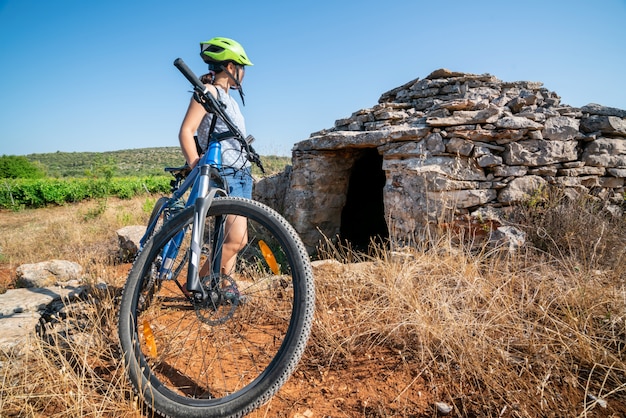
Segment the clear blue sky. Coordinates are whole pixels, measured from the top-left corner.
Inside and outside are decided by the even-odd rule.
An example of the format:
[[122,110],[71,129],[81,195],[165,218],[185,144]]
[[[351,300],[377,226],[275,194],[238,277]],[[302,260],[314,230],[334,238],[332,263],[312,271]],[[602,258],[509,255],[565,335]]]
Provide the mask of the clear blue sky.
[[15,155],[61,151],[105,151],[158,146],[178,146],[177,132],[188,103],[190,86],[171,63],[181,56],[197,74],[207,70],[198,55],[200,41],[216,36],[232,37],[242,43],[254,65],[248,69],[245,81],[246,105],[244,109],[249,133],[257,137],[256,148],[262,154],[289,155],[293,144],[360,109],[374,106],[382,93],[440,68],[473,73],[491,73],[503,81],[535,80],[561,95],[563,103],[578,107],[592,102],[626,109],[626,0],[542,0],[340,1],[275,1],[119,0],[97,1],[75,0],[0,0],[0,154]]

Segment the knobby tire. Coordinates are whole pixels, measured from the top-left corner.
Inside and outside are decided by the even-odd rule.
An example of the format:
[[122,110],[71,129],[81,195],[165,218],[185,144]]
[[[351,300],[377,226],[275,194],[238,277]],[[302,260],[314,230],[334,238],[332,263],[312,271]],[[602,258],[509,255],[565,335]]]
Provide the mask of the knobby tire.
[[[157,201],[154,206],[148,221],[148,227],[152,226],[152,229],[149,234],[148,238],[152,237],[162,226],[164,219],[165,215],[163,211],[163,207],[168,203],[170,199],[168,197],[162,196]],[[153,223],[157,217],[161,218],[153,225]]]
[[[207,273],[202,282],[205,289],[215,297],[203,304],[195,302],[184,293],[180,286],[185,287],[191,229],[194,213],[193,206],[186,209],[167,222],[146,244],[134,263],[128,277],[120,304],[119,337],[128,374],[133,385],[146,404],[160,415],[173,417],[242,416],[264,404],[276,393],[294,371],[303,352],[311,330],[314,307],[314,290],[312,270],[306,250],[294,229],[275,211],[255,201],[231,197],[214,199],[206,217],[201,263],[212,263],[216,252],[213,243],[218,235],[220,221],[232,216],[247,217],[247,245],[238,253],[235,271],[228,274]],[[163,249],[182,231],[186,231],[168,280],[161,280],[158,273],[162,260]]]

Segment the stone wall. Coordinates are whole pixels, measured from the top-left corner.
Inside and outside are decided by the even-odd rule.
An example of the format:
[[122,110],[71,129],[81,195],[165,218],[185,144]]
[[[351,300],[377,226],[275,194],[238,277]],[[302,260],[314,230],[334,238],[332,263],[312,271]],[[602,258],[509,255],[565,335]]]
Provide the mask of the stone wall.
[[[286,194],[272,197],[272,206],[277,206],[298,231],[309,248],[313,249],[322,236],[333,237],[340,232],[342,211],[345,204],[353,166],[365,150],[374,148],[382,157],[382,166],[371,170],[384,170],[386,181],[382,193],[385,217],[392,239],[411,239],[429,224],[486,208],[500,211],[531,196],[546,185],[561,186],[569,193],[590,193],[605,201],[609,208],[619,213],[624,201],[626,169],[626,111],[593,104],[578,108],[560,104],[560,97],[537,82],[504,82],[489,74],[478,75],[454,72],[442,69],[383,94],[375,107],[357,111],[348,118],[337,120],[333,128],[317,132],[293,147],[291,175],[280,177]],[[259,190],[268,189],[267,185],[260,184]],[[259,200],[268,199],[257,193]]]

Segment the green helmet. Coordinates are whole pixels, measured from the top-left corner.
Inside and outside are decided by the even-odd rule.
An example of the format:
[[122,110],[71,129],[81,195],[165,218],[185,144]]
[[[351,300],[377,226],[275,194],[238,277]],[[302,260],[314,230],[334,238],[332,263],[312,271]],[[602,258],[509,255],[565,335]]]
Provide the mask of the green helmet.
[[248,58],[242,46],[237,42],[231,39],[222,37],[215,37],[208,41],[200,42],[201,51],[200,55],[205,63],[212,64],[231,61],[237,64],[250,66],[253,65],[251,61]]

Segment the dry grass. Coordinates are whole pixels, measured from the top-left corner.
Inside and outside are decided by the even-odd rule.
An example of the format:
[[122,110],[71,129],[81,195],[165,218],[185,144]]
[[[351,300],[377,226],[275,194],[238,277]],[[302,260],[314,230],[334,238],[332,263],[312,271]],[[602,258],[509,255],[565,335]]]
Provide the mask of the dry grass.
[[[115,304],[126,276],[127,266],[116,265],[117,238],[115,231],[123,226],[146,222],[148,214],[145,209],[155,200],[143,198],[126,201],[114,200],[89,202],[84,204],[14,212],[0,212],[0,268],[10,271],[14,280],[14,268],[18,265],[56,259],[75,261],[83,266],[88,289],[80,301],[64,306],[54,317],[46,316],[46,326],[30,342],[28,349],[1,354],[0,372],[2,379],[0,390],[0,416],[53,417],[76,417],[80,416],[103,417],[140,416],[132,390],[126,380],[118,347],[116,327],[117,323]],[[106,291],[97,283],[107,283]],[[12,279],[5,287],[14,287]]]
[[[440,247],[427,252],[408,250],[396,255],[403,260],[397,263],[392,255],[360,264],[360,269],[333,281],[332,275],[322,275],[326,280],[318,282],[318,307],[312,358],[328,367],[349,367],[364,355],[384,347],[392,355],[414,365],[417,379],[435,399],[454,405],[459,416],[584,416],[586,406],[592,407],[589,395],[605,400],[622,410],[626,386],[626,367],[624,353],[626,302],[623,281],[602,273],[592,276],[585,273],[570,274],[556,265],[531,263],[525,254],[509,259],[472,257],[451,248]],[[408,416],[416,411],[406,410]]]
[[106,279],[113,261],[117,239],[115,231],[123,226],[146,223],[152,206],[156,199],[143,197],[130,200],[111,199],[32,210],[25,210],[16,212],[6,211],[0,212],[0,263],[13,266],[26,263],[34,263],[52,259],[60,259],[74,261],[80,264],[94,280]]
[[40,338],[35,337],[31,340],[29,349],[6,354],[3,360],[0,405],[2,416],[47,417],[140,417],[135,396],[127,382],[117,342],[114,294],[92,289],[86,300],[66,306],[57,318],[50,318]]
[[[270,414],[266,408],[257,416],[288,416],[286,403],[308,406],[316,416],[434,416],[433,401],[445,402],[454,407],[451,417],[624,416],[626,412],[626,269],[624,220],[607,218],[594,206],[577,200],[568,207],[546,205],[532,210],[521,207],[514,217],[533,245],[513,255],[499,249],[453,245],[454,237],[442,236],[419,248],[379,249],[373,256],[361,256],[347,250],[330,246],[326,254],[337,261],[316,265],[317,306],[313,334],[299,370],[273,404],[283,412]],[[0,407],[3,416],[140,416],[120,363],[116,337],[115,300],[125,273],[112,263],[115,247],[115,229],[128,224],[145,222],[144,200],[111,201],[101,216],[85,220],[85,206],[46,209],[30,212],[0,213],[0,228],[3,265],[62,258],[77,261],[87,268],[90,279],[110,284],[107,292],[91,289],[90,296],[74,308],[66,308],[67,317],[58,324],[76,323],[79,332],[34,341],[26,357],[5,356],[1,368]],[[348,392],[360,382],[347,380],[365,366],[369,371],[358,378],[375,382],[376,375],[384,372],[387,380],[398,379],[392,392],[377,388]],[[326,382],[320,392],[318,375],[347,383],[346,395],[340,398]]]

